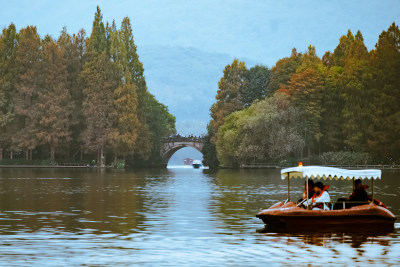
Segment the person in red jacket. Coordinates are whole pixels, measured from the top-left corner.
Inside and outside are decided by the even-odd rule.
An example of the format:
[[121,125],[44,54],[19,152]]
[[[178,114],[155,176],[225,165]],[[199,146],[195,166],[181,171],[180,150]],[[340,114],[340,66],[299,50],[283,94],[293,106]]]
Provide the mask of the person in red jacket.
[[[304,183],[304,191],[302,197],[296,203],[301,205],[298,205],[304,207],[303,202],[305,202],[305,201],[307,197],[307,187],[308,189],[308,199],[312,198],[315,192],[314,191],[314,181],[310,179]],[[307,185],[308,182],[308,187]]]

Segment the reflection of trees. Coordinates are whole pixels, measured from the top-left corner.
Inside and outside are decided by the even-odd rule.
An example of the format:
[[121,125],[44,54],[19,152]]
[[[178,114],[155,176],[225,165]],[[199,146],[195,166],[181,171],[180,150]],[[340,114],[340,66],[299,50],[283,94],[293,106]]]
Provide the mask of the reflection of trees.
[[310,244],[318,246],[322,246],[326,247],[336,243],[341,244],[349,244],[353,248],[359,248],[368,242],[369,243],[377,243],[383,246],[388,246],[388,241],[382,238],[388,237],[390,234],[390,232],[374,233],[362,233],[358,232],[356,233],[315,233],[299,234],[299,236],[305,244]]
[[97,233],[108,232],[122,234],[126,234],[137,228],[144,220],[144,209],[149,208],[144,205],[146,197],[152,193],[144,189],[149,180],[143,179],[144,174],[139,172],[131,173],[127,172],[92,170],[76,170],[60,171],[24,169],[19,171],[14,170],[8,174],[2,172],[4,178],[10,175],[12,179],[0,179],[0,209],[3,218],[0,222],[1,228],[3,232],[35,231],[44,228],[49,228],[61,231],[77,232],[87,230]]

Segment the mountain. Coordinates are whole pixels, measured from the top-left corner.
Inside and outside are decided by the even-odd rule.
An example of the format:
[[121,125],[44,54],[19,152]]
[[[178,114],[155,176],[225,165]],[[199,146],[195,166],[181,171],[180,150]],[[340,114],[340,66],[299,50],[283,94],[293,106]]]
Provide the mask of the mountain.
[[[147,85],[149,91],[162,103],[168,106],[170,112],[176,117],[177,121],[176,125],[178,133],[182,135],[200,135],[206,133],[206,126],[210,119],[209,112],[211,105],[215,102],[218,86],[218,82],[222,77],[225,66],[232,63],[234,57],[227,54],[205,52],[195,48],[191,48],[175,46],[157,46],[153,45],[139,47],[138,52],[140,59],[144,66]],[[245,61],[248,68],[254,66],[255,62],[250,59],[238,59]]]

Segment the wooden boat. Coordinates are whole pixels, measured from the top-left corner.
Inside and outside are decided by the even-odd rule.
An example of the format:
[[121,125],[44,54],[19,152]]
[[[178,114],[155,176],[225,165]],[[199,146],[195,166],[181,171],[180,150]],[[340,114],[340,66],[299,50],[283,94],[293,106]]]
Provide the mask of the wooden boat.
[[[381,170],[350,170],[326,167],[312,166],[300,167],[289,168],[281,170],[281,177],[288,180],[288,198],[286,202],[279,202],[267,209],[260,210],[256,217],[260,218],[266,225],[268,229],[275,230],[285,230],[290,231],[309,230],[316,231],[353,230],[370,231],[374,229],[382,230],[393,229],[396,217],[386,208],[377,204],[379,202],[374,199],[373,186],[373,180],[381,178]],[[349,180],[362,179],[372,179],[372,197],[375,201],[366,202],[365,204],[359,203],[361,205],[335,210],[320,210],[306,209],[301,207],[297,204],[290,201],[290,178],[321,179],[345,179]],[[324,203],[333,206],[332,203]]]

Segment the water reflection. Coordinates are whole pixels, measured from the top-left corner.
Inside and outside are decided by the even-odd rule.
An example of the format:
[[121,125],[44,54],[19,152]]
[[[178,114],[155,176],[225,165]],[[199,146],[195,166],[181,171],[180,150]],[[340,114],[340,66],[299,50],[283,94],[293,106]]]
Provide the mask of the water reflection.
[[[271,233],[262,228],[264,223],[255,216],[259,208],[264,208],[287,198],[287,184],[279,177],[279,170],[223,170],[212,172],[208,170],[182,169],[121,171],[26,169],[0,169],[0,261],[11,262],[18,266],[35,264],[68,265],[157,265],[236,265],[255,266],[264,263],[287,265],[319,262],[321,256],[329,259],[327,263],[340,265],[383,264],[400,264],[400,224],[396,223],[396,230],[386,233]],[[376,181],[376,194],[398,216],[400,212],[399,194],[400,182],[397,178],[399,172],[384,172],[382,181]],[[348,195],[352,186],[344,181],[330,181],[330,195],[337,198]],[[294,180],[291,186],[293,197],[299,197],[303,189],[302,180]]]
[[317,246],[325,246],[331,243],[343,244],[344,243],[349,244],[353,248],[359,248],[366,244],[378,243],[380,245],[384,246],[388,246],[391,239],[398,236],[397,230],[390,231],[370,232],[366,231],[350,232],[299,232],[293,233],[283,232],[279,233],[267,231],[269,229],[263,228],[256,231],[267,236],[273,236],[277,238],[282,238],[285,240],[296,240],[295,242],[301,241],[301,243],[314,245]]

